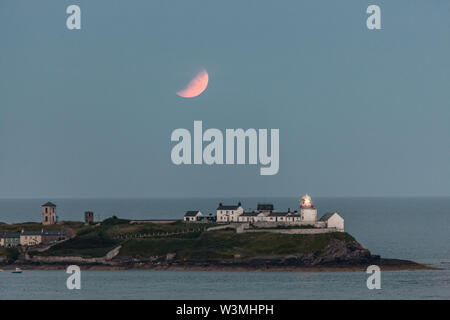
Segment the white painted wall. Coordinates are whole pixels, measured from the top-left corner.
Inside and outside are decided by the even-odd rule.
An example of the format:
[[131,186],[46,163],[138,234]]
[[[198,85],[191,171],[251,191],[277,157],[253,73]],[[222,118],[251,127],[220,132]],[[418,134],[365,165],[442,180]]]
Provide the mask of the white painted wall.
[[302,208],[300,211],[300,213],[302,221],[309,222],[315,222],[317,219],[317,210],[313,208]]
[[244,210],[242,206],[240,206],[235,210],[217,210],[216,215],[217,213],[217,222],[239,222],[239,217],[243,212],[244,214]]
[[327,227],[330,228],[335,228],[340,230],[344,230],[344,220],[339,214],[335,213],[327,220]]
[[20,245],[25,246],[31,246],[40,244],[42,241],[42,236],[40,235],[22,235],[21,233],[20,238]]
[[186,216],[184,217],[184,221],[195,222],[193,221],[198,221],[198,218],[203,216],[203,215],[199,210],[195,216]]

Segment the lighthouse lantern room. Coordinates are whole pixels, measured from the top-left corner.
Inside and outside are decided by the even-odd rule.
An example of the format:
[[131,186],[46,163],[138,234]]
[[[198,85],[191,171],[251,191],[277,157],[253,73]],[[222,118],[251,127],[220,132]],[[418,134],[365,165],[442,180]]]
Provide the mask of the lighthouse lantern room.
[[300,201],[300,211],[301,219],[302,221],[315,223],[317,220],[317,211],[314,207],[312,200],[310,196],[306,194],[306,195],[301,198]]

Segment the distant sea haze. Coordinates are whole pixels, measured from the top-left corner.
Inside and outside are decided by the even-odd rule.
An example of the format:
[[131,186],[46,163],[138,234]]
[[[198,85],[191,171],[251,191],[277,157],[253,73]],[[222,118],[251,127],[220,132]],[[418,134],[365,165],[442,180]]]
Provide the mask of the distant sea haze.
[[[360,243],[375,254],[379,254],[387,258],[397,258],[408,259],[420,262],[437,262],[450,260],[450,208],[450,197],[410,198],[313,198],[314,204],[319,212],[319,217],[326,212],[335,211],[342,215],[345,220],[345,230],[355,237]],[[134,219],[181,219],[187,210],[200,210],[205,214],[214,213],[219,203],[234,204],[241,201],[245,210],[255,209],[258,203],[273,203],[276,210],[297,210],[299,205],[298,198],[218,198],[148,199],[0,199],[0,221],[8,223],[27,222],[40,222],[41,216],[40,206],[47,201],[53,201],[57,206],[58,220],[83,221],[84,211],[94,211],[95,220],[101,220],[114,215],[121,218]]]

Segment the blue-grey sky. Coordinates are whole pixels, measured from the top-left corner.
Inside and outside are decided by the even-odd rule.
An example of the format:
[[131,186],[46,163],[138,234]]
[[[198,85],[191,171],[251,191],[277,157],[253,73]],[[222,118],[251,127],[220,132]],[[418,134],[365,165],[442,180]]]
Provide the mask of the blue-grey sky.
[[[0,3],[0,197],[126,197],[291,196],[307,193],[319,196],[383,196],[450,195],[450,2],[442,0],[428,1],[263,1],[211,0],[109,1],[39,1],[7,0]],[[178,127],[192,130],[194,120],[202,120],[204,128],[280,128],[280,172],[274,176],[259,176],[259,166],[174,166],[170,160],[171,132]],[[175,95],[202,66],[209,72],[210,80],[207,90],[196,99],[184,99]],[[82,30],[72,32],[66,28],[66,6],[79,4],[82,11]],[[366,27],[366,8],[370,3],[381,6],[382,30],[369,31]]]

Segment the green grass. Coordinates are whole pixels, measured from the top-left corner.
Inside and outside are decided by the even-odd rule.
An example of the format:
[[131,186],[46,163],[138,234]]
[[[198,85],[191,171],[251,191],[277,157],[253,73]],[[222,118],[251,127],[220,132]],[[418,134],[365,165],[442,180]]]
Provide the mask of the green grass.
[[118,217],[114,216],[110,217],[112,218],[108,218],[101,222],[101,226],[106,227],[110,226],[119,225],[129,224],[130,220],[124,219],[119,219]]
[[111,250],[119,244],[118,242],[110,239],[97,237],[77,237],[58,244],[57,244],[46,251],[39,253],[39,255],[46,256],[80,256],[85,258],[100,257],[104,256]]
[[[108,252],[124,241],[116,239],[120,235],[136,235],[186,231],[194,229],[205,228],[213,224],[187,224],[181,221],[168,224],[151,223],[139,224],[129,224],[129,220],[120,219],[113,217],[104,221],[98,226],[87,226],[79,228],[75,238],[56,245],[44,252],[38,253],[30,251],[29,255],[58,256],[79,256],[87,258],[104,256]],[[192,232],[169,236],[172,241],[187,241],[194,238],[195,239],[199,237],[200,233]],[[167,237],[158,237],[158,239],[167,239]]]
[[215,231],[200,234],[196,237],[183,239],[171,238],[147,239],[138,239],[126,241],[121,250],[119,256],[126,257],[147,257],[163,255],[170,253],[176,253],[179,258],[193,259],[232,258],[236,254],[247,257],[262,255],[284,255],[300,253],[315,253],[320,254],[321,250],[328,244],[331,239],[337,239],[345,241],[351,241],[355,239],[346,233],[337,233],[310,235],[291,235],[271,233],[249,233],[237,234],[233,231]]
[[102,226],[103,231],[105,236],[113,238],[122,235],[128,234],[140,235],[149,234],[164,233],[185,232],[194,230],[198,230],[217,225],[215,224],[206,224],[208,223],[195,224],[185,223],[181,221],[176,221],[178,222],[164,224],[158,223],[129,224],[119,224],[106,227]]

